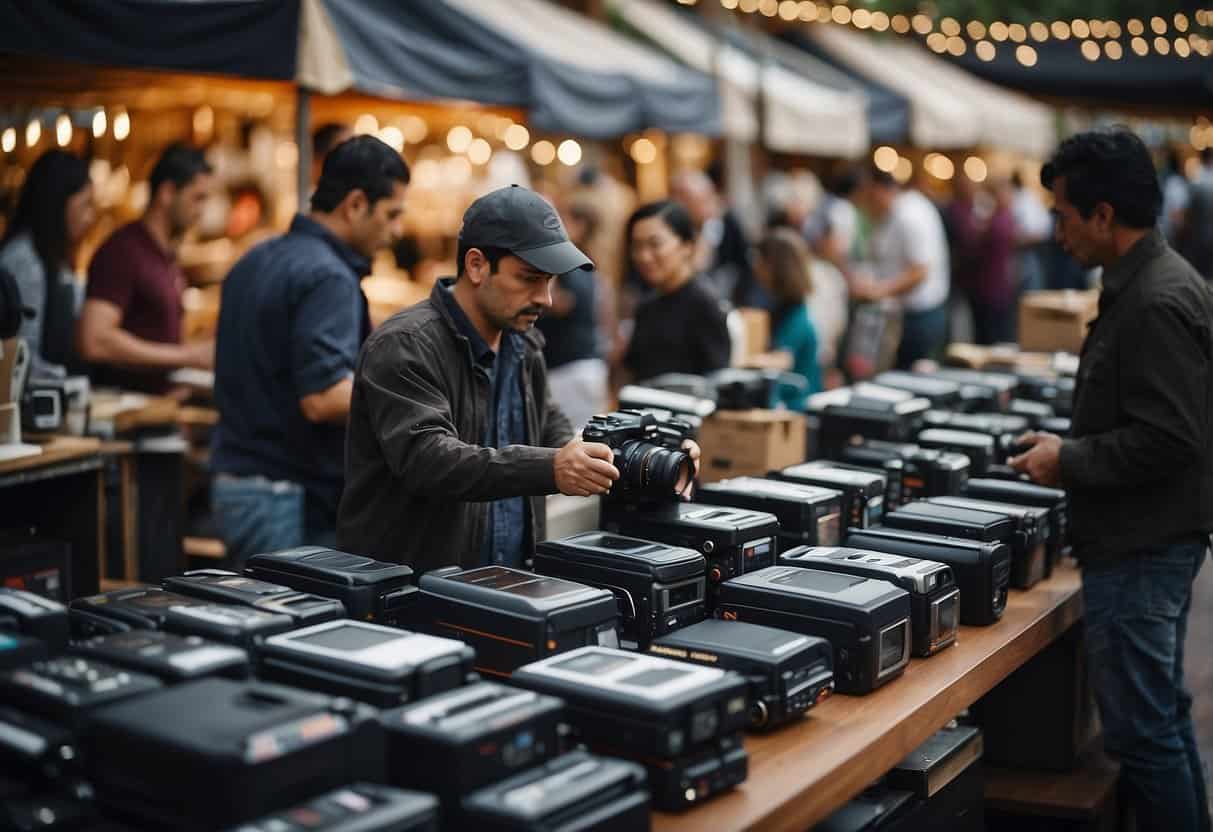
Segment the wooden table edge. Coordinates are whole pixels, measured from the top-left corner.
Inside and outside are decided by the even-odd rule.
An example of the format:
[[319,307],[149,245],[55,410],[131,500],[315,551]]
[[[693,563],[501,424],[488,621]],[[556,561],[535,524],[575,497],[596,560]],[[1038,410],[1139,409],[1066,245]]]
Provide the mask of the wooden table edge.
[[[939,679],[938,691],[912,708],[912,712],[892,724],[876,722],[837,728],[823,736],[808,725],[786,727],[783,732],[806,733],[805,741],[764,760],[771,745],[788,743],[788,734],[747,735],[745,743],[752,756],[747,781],[734,792],[711,800],[685,814],[653,813],[653,832],[681,832],[711,827],[715,832],[734,829],[803,831],[828,817],[966,708],[1062,634],[1081,617],[1082,599],[1077,569],[1064,565],[1050,580],[1024,593],[1012,593],[1015,600],[1026,599],[1041,604],[1015,632],[1008,632],[1004,642],[959,675]],[[827,769],[808,770],[802,782],[773,796],[765,779],[786,766],[811,757],[814,748],[831,739],[830,733],[842,735],[836,739],[853,744],[845,762]],[[921,672],[930,672],[935,657],[921,661]],[[960,644],[948,650],[964,650],[964,633],[976,628],[962,628]],[[899,679],[880,691],[895,695]],[[828,707],[838,700],[828,700],[819,707]],[[1005,619],[991,626],[995,628],[1008,623]]]

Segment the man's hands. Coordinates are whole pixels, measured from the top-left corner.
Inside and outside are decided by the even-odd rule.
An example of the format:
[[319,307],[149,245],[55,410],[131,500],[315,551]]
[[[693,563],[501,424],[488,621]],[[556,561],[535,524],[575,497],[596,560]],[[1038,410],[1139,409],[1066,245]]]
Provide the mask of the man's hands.
[[[556,484],[561,493],[573,496],[590,496],[606,493],[619,477],[619,473],[613,464],[613,450],[603,443],[588,443],[578,439],[573,439],[559,450],[554,461]],[[699,473],[701,451],[697,443],[688,439],[681,445],[690,458],[692,465],[691,475],[680,495],[683,499],[690,500],[693,485]]]
[[567,495],[584,497],[605,493],[620,475],[613,463],[613,450],[603,443],[589,443],[574,438],[559,450],[554,461],[555,481],[560,492]]
[[693,486],[699,475],[701,451],[697,443],[694,440],[688,439],[683,442],[682,449],[687,452],[692,463],[692,468],[691,477],[687,484],[680,494],[683,499],[689,501],[692,495]]
[[1061,487],[1060,452],[1062,441],[1060,437],[1054,434],[1042,432],[1028,432],[1017,439],[1018,444],[1029,446],[1029,450],[1007,460],[1008,464],[1016,471],[1028,474],[1032,481],[1044,486]]
[[876,302],[889,295],[889,286],[871,277],[864,275],[856,275],[851,278],[849,287],[851,299],[862,302]]

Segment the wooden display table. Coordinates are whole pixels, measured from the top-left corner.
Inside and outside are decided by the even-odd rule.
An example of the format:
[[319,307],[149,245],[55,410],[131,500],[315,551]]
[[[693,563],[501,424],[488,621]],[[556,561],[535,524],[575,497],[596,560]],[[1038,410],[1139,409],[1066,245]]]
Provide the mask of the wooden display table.
[[[104,491],[102,477],[101,443],[93,438],[55,437],[41,443],[43,450],[41,454],[0,463],[0,529],[36,529],[39,535],[64,541],[71,545],[71,560],[68,565],[71,596],[97,592],[99,573],[99,561],[104,555]],[[5,555],[0,550],[0,562]]]
[[810,711],[802,723],[765,735],[747,735],[744,743],[751,757],[747,781],[734,791],[683,814],[654,813],[655,832],[758,829],[802,832],[830,815],[899,762],[935,732],[1068,629],[1082,614],[1079,570],[1069,565],[1058,568],[1050,579],[1025,592],[1012,591],[1003,620],[987,628],[961,627],[957,644],[932,658],[912,660],[903,676],[866,697],[835,696]]

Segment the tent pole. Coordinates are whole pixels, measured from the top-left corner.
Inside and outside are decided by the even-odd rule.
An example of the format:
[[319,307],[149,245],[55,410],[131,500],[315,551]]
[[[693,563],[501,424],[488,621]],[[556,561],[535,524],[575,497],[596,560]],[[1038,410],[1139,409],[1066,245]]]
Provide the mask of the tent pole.
[[298,150],[297,187],[298,212],[306,213],[310,195],[312,162],[311,157],[310,116],[310,92],[306,87],[299,85],[296,92],[295,140]]

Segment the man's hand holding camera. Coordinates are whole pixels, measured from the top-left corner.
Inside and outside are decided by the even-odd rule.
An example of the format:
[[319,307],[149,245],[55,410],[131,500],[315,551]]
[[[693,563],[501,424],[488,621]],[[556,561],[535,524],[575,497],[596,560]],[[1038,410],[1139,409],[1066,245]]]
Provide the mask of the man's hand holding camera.
[[1016,471],[1027,474],[1033,482],[1046,486],[1059,487],[1061,483],[1060,452],[1062,441],[1060,437],[1054,434],[1042,432],[1029,432],[1018,438],[1017,444],[1028,449],[1008,460],[1008,464]]
[[[585,497],[607,493],[620,475],[614,464],[614,452],[610,446],[597,442],[588,442],[576,437],[559,450],[554,461],[556,484],[561,494]],[[686,451],[693,465],[693,473],[680,495],[685,499],[689,499],[693,483],[699,472],[700,448],[693,440],[687,439],[682,444],[682,449]]]

